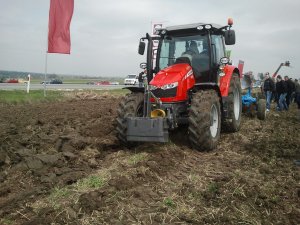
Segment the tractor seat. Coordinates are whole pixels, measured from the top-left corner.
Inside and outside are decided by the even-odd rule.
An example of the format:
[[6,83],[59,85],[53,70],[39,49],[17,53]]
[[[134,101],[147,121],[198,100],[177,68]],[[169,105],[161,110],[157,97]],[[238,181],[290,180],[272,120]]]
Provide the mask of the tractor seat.
[[178,64],[185,63],[190,65],[191,67],[191,62],[189,58],[187,57],[179,57],[178,59],[177,57],[174,64]]

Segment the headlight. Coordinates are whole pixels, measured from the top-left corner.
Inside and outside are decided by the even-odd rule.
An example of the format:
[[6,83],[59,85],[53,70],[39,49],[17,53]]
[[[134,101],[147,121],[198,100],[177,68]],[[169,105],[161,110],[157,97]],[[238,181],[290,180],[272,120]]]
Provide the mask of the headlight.
[[178,82],[174,82],[174,83],[164,85],[160,88],[164,90],[174,88],[178,86]]
[[157,87],[153,85],[149,85],[149,90],[152,91],[157,89]]

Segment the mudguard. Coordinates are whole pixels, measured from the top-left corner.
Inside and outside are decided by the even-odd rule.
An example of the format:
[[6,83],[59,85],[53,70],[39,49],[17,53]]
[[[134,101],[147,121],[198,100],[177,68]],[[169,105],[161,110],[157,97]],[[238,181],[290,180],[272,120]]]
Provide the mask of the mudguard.
[[121,89],[127,89],[131,91],[132,92],[139,92],[144,93],[145,88],[144,87],[130,86],[128,87],[124,87]]
[[220,90],[222,97],[227,97],[228,95],[229,87],[231,78],[233,73],[235,73],[239,75],[240,77],[239,69],[234,66],[230,65],[226,65],[223,70],[225,74],[225,75],[220,78]]

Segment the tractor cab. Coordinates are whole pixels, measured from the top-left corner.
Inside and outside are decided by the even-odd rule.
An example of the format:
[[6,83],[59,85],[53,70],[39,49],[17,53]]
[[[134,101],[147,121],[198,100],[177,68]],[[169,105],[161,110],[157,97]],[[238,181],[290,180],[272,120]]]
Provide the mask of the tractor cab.
[[161,43],[159,51],[159,55],[156,67],[158,72],[159,71],[175,64],[185,63],[189,64],[192,68],[195,76],[199,78],[205,74],[209,73],[210,65],[210,58],[208,40],[208,35],[195,35],[197,36],[181,37],[172,37],[164,38]]
[[[220,60],[225,57],[225,45],[231,45],[235,44],[235,31],[229,29],[231,25],[226,26],[222,26],[214,24],[196,23],[198,24],[193,24],[174,26],[163,28],[158,31],[159,37],[151,37],[147,35],[146,39],[148,39],[148,52],[149,48],[153,48],[149,41],[149,37],[154,41],[158,41],[159,43],[155,61],[153,57],[154,54],[148,54],[147,63],[150,71],[148,81],[151,81],[153,72],[156,74],[165,69],[175,64],[185,63],[191,65],[196,82],[196,83],[209,82],[218,82],[218,76],[216,76],[220,65]],[[140,47],[145,45],[143,37],[141,40]],[[154,68],[151,72],[151,67]]]
[[[169,34],[165,36],[162,36],[161,45],[159,46],[156,66],[154,70],[159,71],[175,64],[183,63],[187,63],[192,67],[193,73],[197,82],[209,82],[213,80],[211,80],[210,71],[213,66],[219,64],[220,58],[225,56],[224,52],[223,41],[222,36],[218,35],[214,35],[210,36],[208,30],[202,30],[202,32],[196,33],[186,36],[187,31],[183,31],[180,33],[176,33],[169,31]],[[210,43],[213,42],[213,45]],[[214,48],[214,51],[211,50]]]

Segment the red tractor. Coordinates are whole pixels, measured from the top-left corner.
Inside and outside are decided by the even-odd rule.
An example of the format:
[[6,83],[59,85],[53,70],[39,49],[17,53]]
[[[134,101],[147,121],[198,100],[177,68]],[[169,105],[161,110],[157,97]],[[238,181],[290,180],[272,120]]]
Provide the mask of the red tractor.
[[[117,138],[124,144],[128,146],[132,145],[136,142],[168,142],[170,131],[178,128],[183,125],[188,126],[188,138],[193,148],[200,150],[210,150],[216,147],[220,137],[221,123],[231,132],[238,131],[240,127],[242,106],[241,97],[240,72],[238,68],[230,64],[229,60],[225,55],[225,45],[235,45],[235,32],[231,28],[233,19],[229,19],[226,27],[214,24],[200,23],[168,27],[160,29],[157,36],[152,37],[148,34],[140,40],[139,49],[139,54],[143,55],[146,47],[145,39],[148,43],[147,50],[147,63],[142,63],[141,68],[147,70],[147,81],[144,87],[125,87],[131,91],[121,102],[118,109],[117,126]],[[153,50],[153,41],[159,44],[155,57]]]

